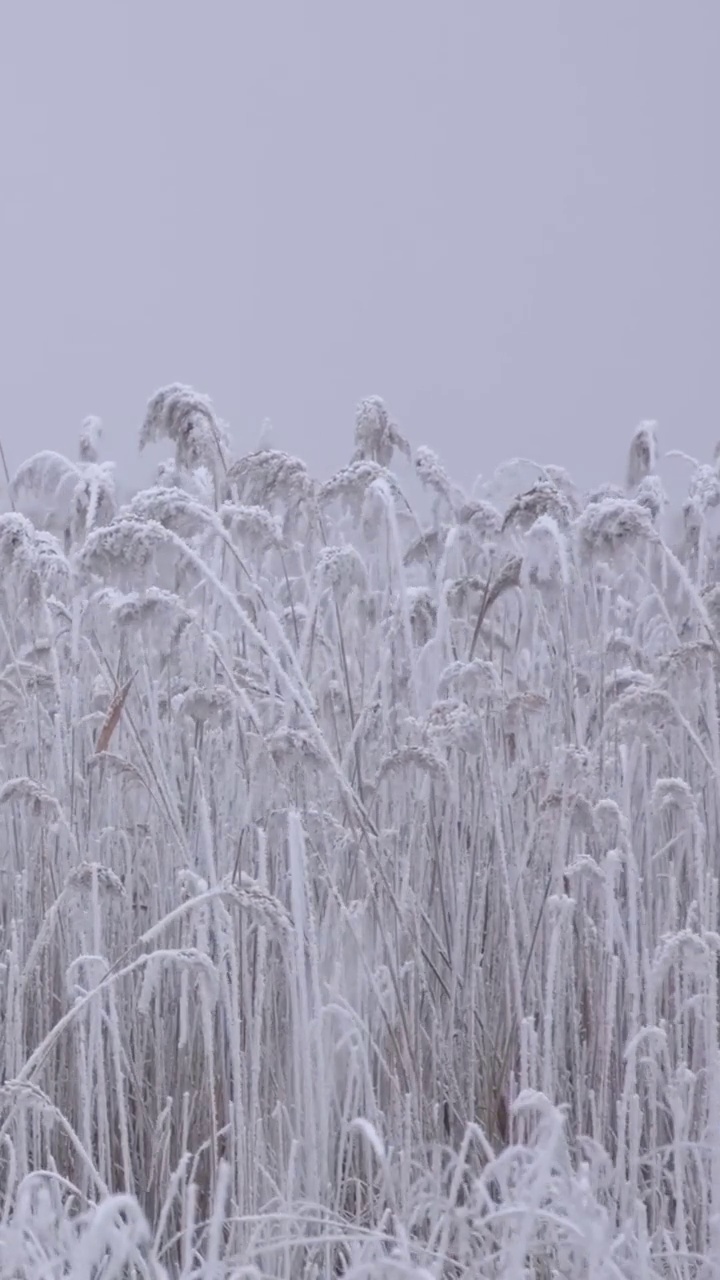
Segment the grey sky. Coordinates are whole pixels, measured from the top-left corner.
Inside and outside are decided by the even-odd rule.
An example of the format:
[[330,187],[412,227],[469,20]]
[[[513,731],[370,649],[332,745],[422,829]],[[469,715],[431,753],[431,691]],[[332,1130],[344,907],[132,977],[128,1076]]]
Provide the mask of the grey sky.
[[468,480],[516,452],[566,464],[583,484],[622,474],[627,436],[641,417],[659,419],[662,445],[709,453],[720,435],[718,360],[720,276],[720,5],[714,0],[608,0],[590,5],[544,0],[203,0],[61,0],[0,2],[0,374],[4,412],[0,433],[12,467],[41,446],[74,452],[79,420],[94,412],[106,422],[106,454],[139,478],[135,438],[148,396],[165,381],[185,381],[210,394],[242,450],[254,446],[263,417],[274,421],[275,441],[326,474],[350,455],[355,402],[363,394],[380,393],[412,443],[433,445],[455,477]]

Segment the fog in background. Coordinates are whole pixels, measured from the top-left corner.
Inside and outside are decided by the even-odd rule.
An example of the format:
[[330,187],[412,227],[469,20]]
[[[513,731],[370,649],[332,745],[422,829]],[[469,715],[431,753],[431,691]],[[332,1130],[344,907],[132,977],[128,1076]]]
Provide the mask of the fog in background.
[[662,448],[680,447],[708,458],[719,437],[720,7],[716,0],[606,0],[601,4],[467,0],[285,0],[126,0],[116,3],[8,0],[0,5],[0,435],[12,470],[33,451],[47,446],[75,455],[79,423],[91,412],[105,421],[104,449],[134,481],[151,474],[135,445],[146,402],[158,386],[177,379],[210,394],[241,452],[255,446],[265,417],[274,425],[273,441],[326,475],[349,458],[356,400],[380,393],[410,441],[436,448],[453,476],[468,483],[514,453],[565,464],[582,484],[623,476],[627,439],[640,418],[657,418]]

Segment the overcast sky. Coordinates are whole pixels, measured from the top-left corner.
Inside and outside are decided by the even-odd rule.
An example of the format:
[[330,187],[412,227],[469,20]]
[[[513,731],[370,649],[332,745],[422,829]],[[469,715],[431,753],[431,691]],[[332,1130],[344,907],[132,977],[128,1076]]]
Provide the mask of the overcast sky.
[[350,456],[355,402],[365,394],[380,393],[411,442],[436,448],[455,477],[469,481],[514,453],[565,464],[583,484],[622,476],[627,439],[640,418],[658,418],[662,445],[710,454],[720,435],[720,5],[717,0],[525,0],[61,0],[1,0],[0,5],[0,369],[3,411],[0,433],[11,467],[44,446],[75,453],[78,424],[90,412],[104,419],[106,454],[140,478],[135,443],[146,402],[157,386],[177,379],[210,394],[242,451],[255,446],[264,417],[273,421],[276,441],[326,475]]

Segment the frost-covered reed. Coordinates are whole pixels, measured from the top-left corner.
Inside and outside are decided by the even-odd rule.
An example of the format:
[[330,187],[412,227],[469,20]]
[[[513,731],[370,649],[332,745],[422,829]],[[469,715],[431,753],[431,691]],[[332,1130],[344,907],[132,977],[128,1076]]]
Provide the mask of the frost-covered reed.
[[718,465],[695,464],[676,528],[668,519],[654,424],[642,423],[631,442],[625,489],[606,485],[584,496],[560,468],[516,460],[465,494],[429,448],[412,449],[376,396],[360,403],[350,464],[321,484],[299,460],[267,447],[238,458],[209,399],[173,385],[150,401],[139,444],[165,437],[175,448],[149,488],[121,507],[96,420],[84,423],[77,462],[41,452],[18,470],[0,538],[0,1277],[475,1277],[585,1280],[720,1277],[720,1048],[718,1037],[720,826],[720,562]]

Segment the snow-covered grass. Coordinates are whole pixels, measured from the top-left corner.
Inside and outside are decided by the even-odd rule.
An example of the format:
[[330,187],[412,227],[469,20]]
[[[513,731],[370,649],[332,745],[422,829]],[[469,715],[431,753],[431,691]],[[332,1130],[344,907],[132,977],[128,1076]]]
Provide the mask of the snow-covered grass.
[[720,471],[690,461],[690,492],[670,537],[651,423],[632,438],[626,486],[581,495],[562,469],[517,460],[464,494],[429,449],[411,449],[375,398],[359,406],[352,462],[322,485],[295,459],[266,447],[237,459],[209,400],[173,386],[150,401],[140,444],[166,437],[176,450],[151,487],[118,509],[112,466],[98,461],[99,424],[85,424],[77,463],[45,452],[19,469],[0,532],[0,1277],[474,1277],[591,1280],[720,1277],[720,1047],[718,1041],[720,778],[720,545],[712,519],[720,500]]

